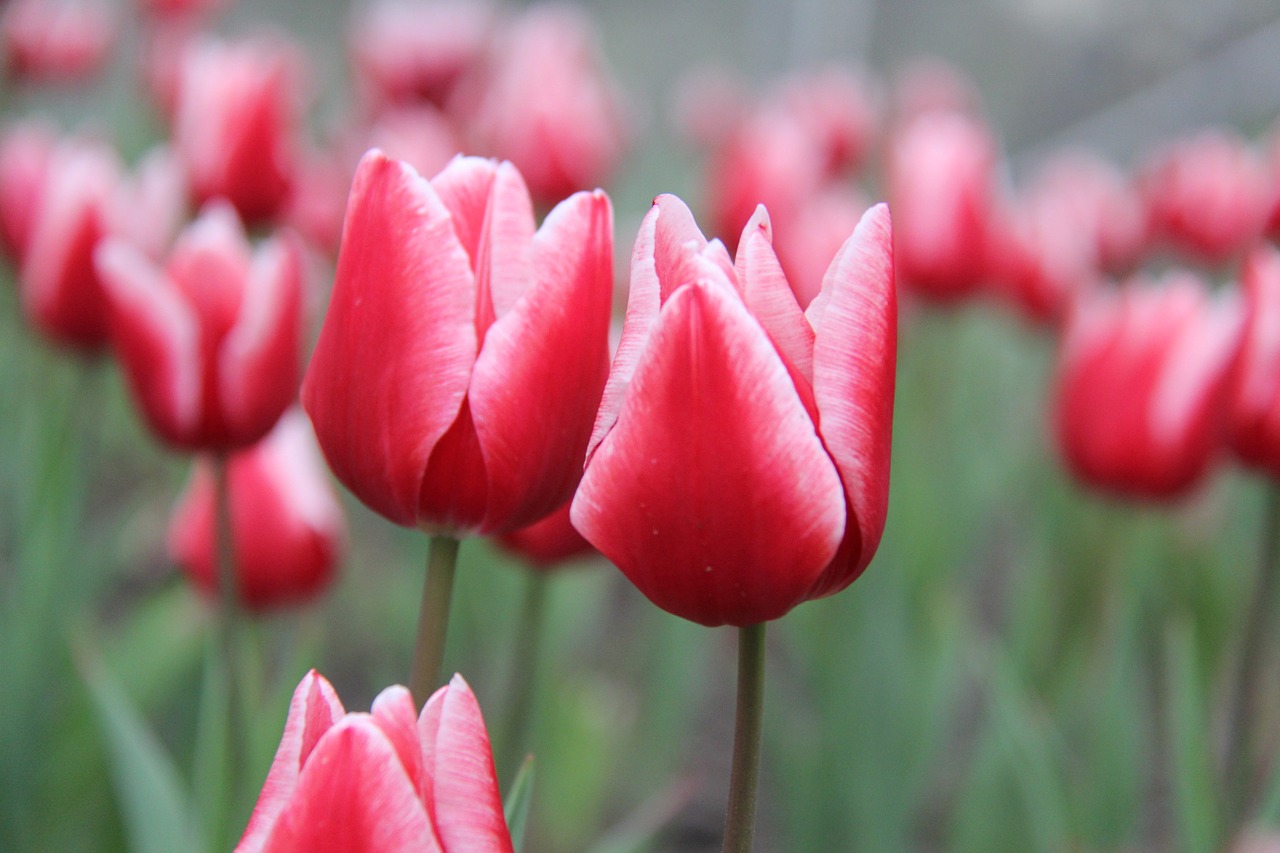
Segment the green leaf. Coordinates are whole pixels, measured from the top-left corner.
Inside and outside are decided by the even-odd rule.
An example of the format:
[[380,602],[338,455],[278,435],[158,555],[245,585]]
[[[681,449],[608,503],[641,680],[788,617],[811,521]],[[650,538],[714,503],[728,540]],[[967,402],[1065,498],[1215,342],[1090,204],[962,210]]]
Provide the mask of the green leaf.
[[522,849],[527,822],[531,806],[535,773],[535,761],[533,755],[528,755],[522,764],[504,804],[505,818],[510,831],[514,847],[518,851]]
[[82,650],[77,657],[82,677],[88,689],[109,755],[114,788],[131,850],[141,853],[177,853],[203,847],[191,823],[188,798],[174,763],[129,698],[96,659]]

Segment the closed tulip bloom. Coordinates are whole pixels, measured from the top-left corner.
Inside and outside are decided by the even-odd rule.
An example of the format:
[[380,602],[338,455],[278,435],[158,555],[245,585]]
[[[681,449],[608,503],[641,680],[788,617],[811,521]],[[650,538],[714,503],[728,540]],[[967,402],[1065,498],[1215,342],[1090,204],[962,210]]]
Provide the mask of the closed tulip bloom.
[[478,702],[460,675],[434,693],[419,714],[407,689],[397,686],[385,689],[375,699],[370,713],[347,713],[333,687],[314,671],[305,675],[294,694],[279,747],[237,853],[317,853],[322,850],[349,853],[508,853],[514,849],[505,821],[489,740]]
[[498,544],[504,550],[520,557],[531,566],[541,570],[552,569],[562,563],[594,552],[594,548],[572,525],[570,517],[570,503],[566,503],[563,507],[541,520],[531,525],[498,537]]
[[1055,403],[1058,439],[1071,471],[1086,484],[1128,497],[1172,498],[1185,492],[1204,474],[1224,436],[1229,374],[1238,348],[1239,306],[1230,296],[1213,300],[1190,273],[1174,273],[1161,283],[1130,282],[1118,290],[1099,289],[1081,296],[1069,314],[1060,353]]
[[375,150],[366,155],[358,168],[349,197],[333,296],[301,394],[331,468],[359,498],[391,521],[449,535],[502,533],[535,522],[568,500],[581,476],[582,461],[608,370],[608,335],[612,282],[612,211],[603,192],[576,194],[558,205],[535,234],[531,197],[514,165],[459,157],[431,181]]
[[[293,410],[285,414],[270,434],[258,444],[230,455],[228,471],[236,598],[254,612],[303,602],[321,593],[330,583],[346,537],[344,517],[306,417],[300,410]],[[212,597],[218,595],[215,544],[215,477],[209,460],[201,459],[173,515],[169,538],[169,553],[201,591]]]
[[574,526],[659,607],[701,624],[746,626],[780,617],[800,602],[837,592],[860,576],[880,544],[887,506],[896,349],[896,303],[889,210],[881,204],[869,210],[830,264],[819,296],[802,312],[772,251],[770,222],[762,207],[748,224],[733,260],[720,242],[705,240],[684,203],[673,196],[660,196],[643,222],[633,255],[631,292],[623,334],[594,431],[585,474],[570,511]]
[[98,0],[13,0],[0,16],[0,40],[3,44],[4,64],[8,74],[16,78],[45,81],[81,79],[93,75],[102,65],[115,39],[115,22],[111,6]]
[[219,196],[228,199],[246,221],[254,222],[272,218],[285,205],[295,182],[298,99],[297,58],[289,45],[267,41],[228,43],[206,40],[185,50],[179,81],[174,140],[198,204]]
[[1244,266],[1242,280],[1245,302],[1243,331],[1240,356],[1233,382],[1229,424],[1231,447],[1238,456],[1248,464],[1275,476],[1280,476],[1280,254],[1271,248],[1258,248],[1251,253]]
[[16,123],[6,129],[0,139],[0,248],[15,267],[21,264],[26,252],[35,219],[34,213],[46,182],[49,164],[57,144],[57,133],[51,126],[37,121]]
[[149,426],[162,440],[180,449],[222,451],[252,445],[264,436],[296,397],[301,367],[302,293],[302,261],[295,241],[286,235],[266,241],[254,253],[234,212],[226,203],[213,203],[181,233],[163,268],[134,246],[119,239],[107,240],[97,253],[97,264],[109,302],[112,339],[132,390]]

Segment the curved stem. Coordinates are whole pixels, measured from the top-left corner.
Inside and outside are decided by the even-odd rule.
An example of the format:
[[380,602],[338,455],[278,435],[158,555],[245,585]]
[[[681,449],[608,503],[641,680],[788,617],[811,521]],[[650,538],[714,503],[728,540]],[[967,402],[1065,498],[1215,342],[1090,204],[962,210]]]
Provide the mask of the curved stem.
[[763,714],[764,654],[765,623],[739,628],[738,682],[732,768],[723,849],[724,853],[745,853],[752,848]]
[[544,571],[529,570],[525,596],[515,637],[514,657],[508,695],[507,721],[503,734],[503,762],[501,766],[514,777],[519,771],[527,746],[536,689],[536,675],[540,653],[542,626],[545,620],[548,580]]
[[409,688],[416,702],[421,706],[439,685],[447,632],[448,618],[459,545],[459,539],[438,535],[430,537],[427,564],[427,571],[421,604]]
[[1231,817],[1230,825],[1238,824],[1246,818],[1250,806],[1252,767],[1251,755],[1261,695],[1260,673],[1265,645],[1274,621],[1280,556],[1280,485],[1271,484],[1268,488],[1262,534],[1258,571],[1251,594],[1243,639],[1233,679],[1228,718],[1225,772],[1228,813]]

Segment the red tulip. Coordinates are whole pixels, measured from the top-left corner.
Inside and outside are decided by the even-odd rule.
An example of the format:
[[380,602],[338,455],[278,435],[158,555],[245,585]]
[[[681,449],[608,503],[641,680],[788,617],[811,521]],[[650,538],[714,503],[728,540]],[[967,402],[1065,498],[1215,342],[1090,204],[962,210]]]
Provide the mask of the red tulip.
[[97,266],[109,299],[112,337],[133,392],[151,428],[166,442],[183,449],[219,451],[252,445],[267,433],[296,396],[299,378],[302,319],[302,275],[300,251],[291,237],[268,240],[254,253],[234,212],[224,202],[208,206],[197,221],[182,232],[163,270],[130,243],[109,239],[97,252]]
[[889,212],[882,204],[870,209],[830,265],[819,296],[802,312],[773,253],[768,216],[761,207],[740,239],[736,263],[719,242],[705,240],[684,203],[673,196],[660,196],[643,222],[633,256],[631,292],[624,331],[592,438],[585,475],[570,512],[575,527],[659,607],[705,625],[747,625],[780,617],[798,603],[842,590],[866,568],[881,539],[887,505],[896,344],[896,306]]
[[111,7],[99,0],[13,0],[0,17],[0,39],[3,43],[4,64],[9,74],[15,77],[43,80],[79,79],[89,76],[100,68],[106,58],[115,36],[115,24]]
[[936,299],[953,299],[970,295],[982,284],[989,271],[989,230],[993,207],[993,177],[995,162],[995,145],[981,122],[960,112],[934,111],[915,116],[891,141],[886,178],[895,220],[895,259],[903,284]]
[[408,690],[399,686],[387,688],[375,700],[370,713],[347,713],[332,686],[313,670],[299,684],[291,703],[283,737],[237,853],[324,853],[508,853],[514,849],[505,821],[487,731],[476,698],[460,675],[433,694],[419,716]]
[[[237,598],[248,608],[257,611],[306,601],[323,591],[332,579],[346,533],[341,507],[329,482],[309,422],[300,411],[286,412],[272,432],[258,444],[230,455],[228,477]],[[186,570],[193,582],[205,593],[216,596],[218,585],[215,546],[215,475],[208,460],[200,460],[176,509],[170,527],[169,549],[172,559]]]
[[1259,154],[1234,132],[1209,129],[1193,137],[1178,140],[1152,156],[1142,174],[1141,185],[1153,234],[1199,259],[1215,262],[1227,261],[1248,249],[1264,233],[1275,193],[1272,175]]
[[366,504],[395,523],[451,533],[502,533],[534,522],[568,500],[581,476],[582,460],[606,377],[612,273],[612,211],[604,192],[578,193],[555,208],[535,235],[531,199],[519,172],[510,164],[460,157],[429,182],[410,167],[373,150],[360,163],[349,198],[333,296],[303,387],[302,399],[335,474]]
[[1274,476],[1280,476],[1280,254],[1270,248],[1258,248],[1249,256],[1244,266],[1242,281],[1245,299],[1244,324],[1239,363],[1233,384],[1229,425],[1231,449],[1245,462]]
[[289,45],[264,41],[232,44],[206,40],[185,51],[178,90],[174,138],[198,204],[219,196],[228,199],[247,222],[269,219],[282,209],[295,183],[298,61]]
[[1160,498],[1173,497],[1186,491],[1204,474],[1223,436],[1227,383],[1238,344],[1239,306],[1232,299],[1211,300],[1197,279],[1182,272],[1157,285],[1133,281],[1118,291],[1100,289],[1081,296],[1069,315],[1060,354],[1056,396],[1057,436],[1072,472],[1084,482],[1121,495]]
[[533,567],[542,570],[551,569],[564,562],[594,552],[593,548],[571,524],[570,515],[570,503],[566,504],[545,518],[528,526],[498,537],[497,542],[502,549],[519,556]]
[[[624,153],[628,134],[625,110],[615,83],[606,74],[592,22],[577,7],[548,5],[527,11],[497,40],[492,51],[491,67],[477,93],[460,91],[453,105],[470,125],[476,151],[512,161],[523,174],[535,198],[547,203],[606,182]],[[473,104],[465,102],[472,96],[478,100]]]

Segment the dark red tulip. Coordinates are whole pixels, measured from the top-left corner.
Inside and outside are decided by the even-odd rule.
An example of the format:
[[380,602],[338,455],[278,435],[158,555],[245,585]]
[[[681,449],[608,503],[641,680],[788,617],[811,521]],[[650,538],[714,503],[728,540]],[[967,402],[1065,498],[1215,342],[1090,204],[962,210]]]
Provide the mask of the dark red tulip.
[[896,349],[896,300],[889,210],[881,204],[869,210],[831,263],[820,294],[802,312],[773,251],[769,218],[761,207],[741,237],[735,262],[719,241],[707,242],[681,200],[661,195],[643,222],[635,247],[626,323],[594,431],[585,474],[570,511],[574,525],[650,599],[667,611],[703,624],[744,626],[779,617],[801,602],[836,592],[860,576],[880,544],[887,506]]
[[112,339],[136,399],[150,427],[164,441],[181,449],[219,451],[252,445],[264,436],[296,397],[300,373],[302,316],[302,261],[295,240],[285,235],[266,242],[254,253],[233,210],[224,203],[214,203],[181,234],[163,269],[132,244],[118,239],[107,240],[97,251],[97,264],[109,302]]
[[[343,513],[329,480],[309,423],[302,411],[294,410],[285,414],[267,437],[252,447],[233,453],[227,460],[236,596],[245,607],[257,611],[304,602],[322,592],[330,583],[346,537]],[[201,459],[176,509],[170,527],[169,548],[171,556],[203,592],[214,597],[218,591],[215,545],[215,481],[210,461]]]
[[505,820],[489,740],[478,702],[460,675],[433,694],[419,715],[408,690],[399,686],[387,688],[375,699],[370,713],[347,713],[332,686],[313,670],[305,676],[294,693],[280,746],[236,853],[478,853],[511,853],[513,846]]
[[532,201],[519,172],[510,163],[460,157],[429,182],[408,166],[373,150],[361,161],[349,197],[333,296],[301,396],[327,459],[338,477],[366,504],[395,523],[450,533],[501,533],[535,522],[568,500],[581,476],[583,458],[608,370],[608,334],[612,281],[612,211],[604,192],[578,193],[557,206],[535,234]]
[[1238,303],[1229,297],[1212,300],[1201,284],[1188,273],[1173,273],[1162,283],[1130,282],[1118,290],[1098,289],[1080,297],[1069,314],[1060,353],[1056,394],[1057,437],[1071,470],[1082,482],[1123,496],[1168,498],[1184,493],[1205,473],[1224,436],[1229,375],[1238,346],[1240,316]]

